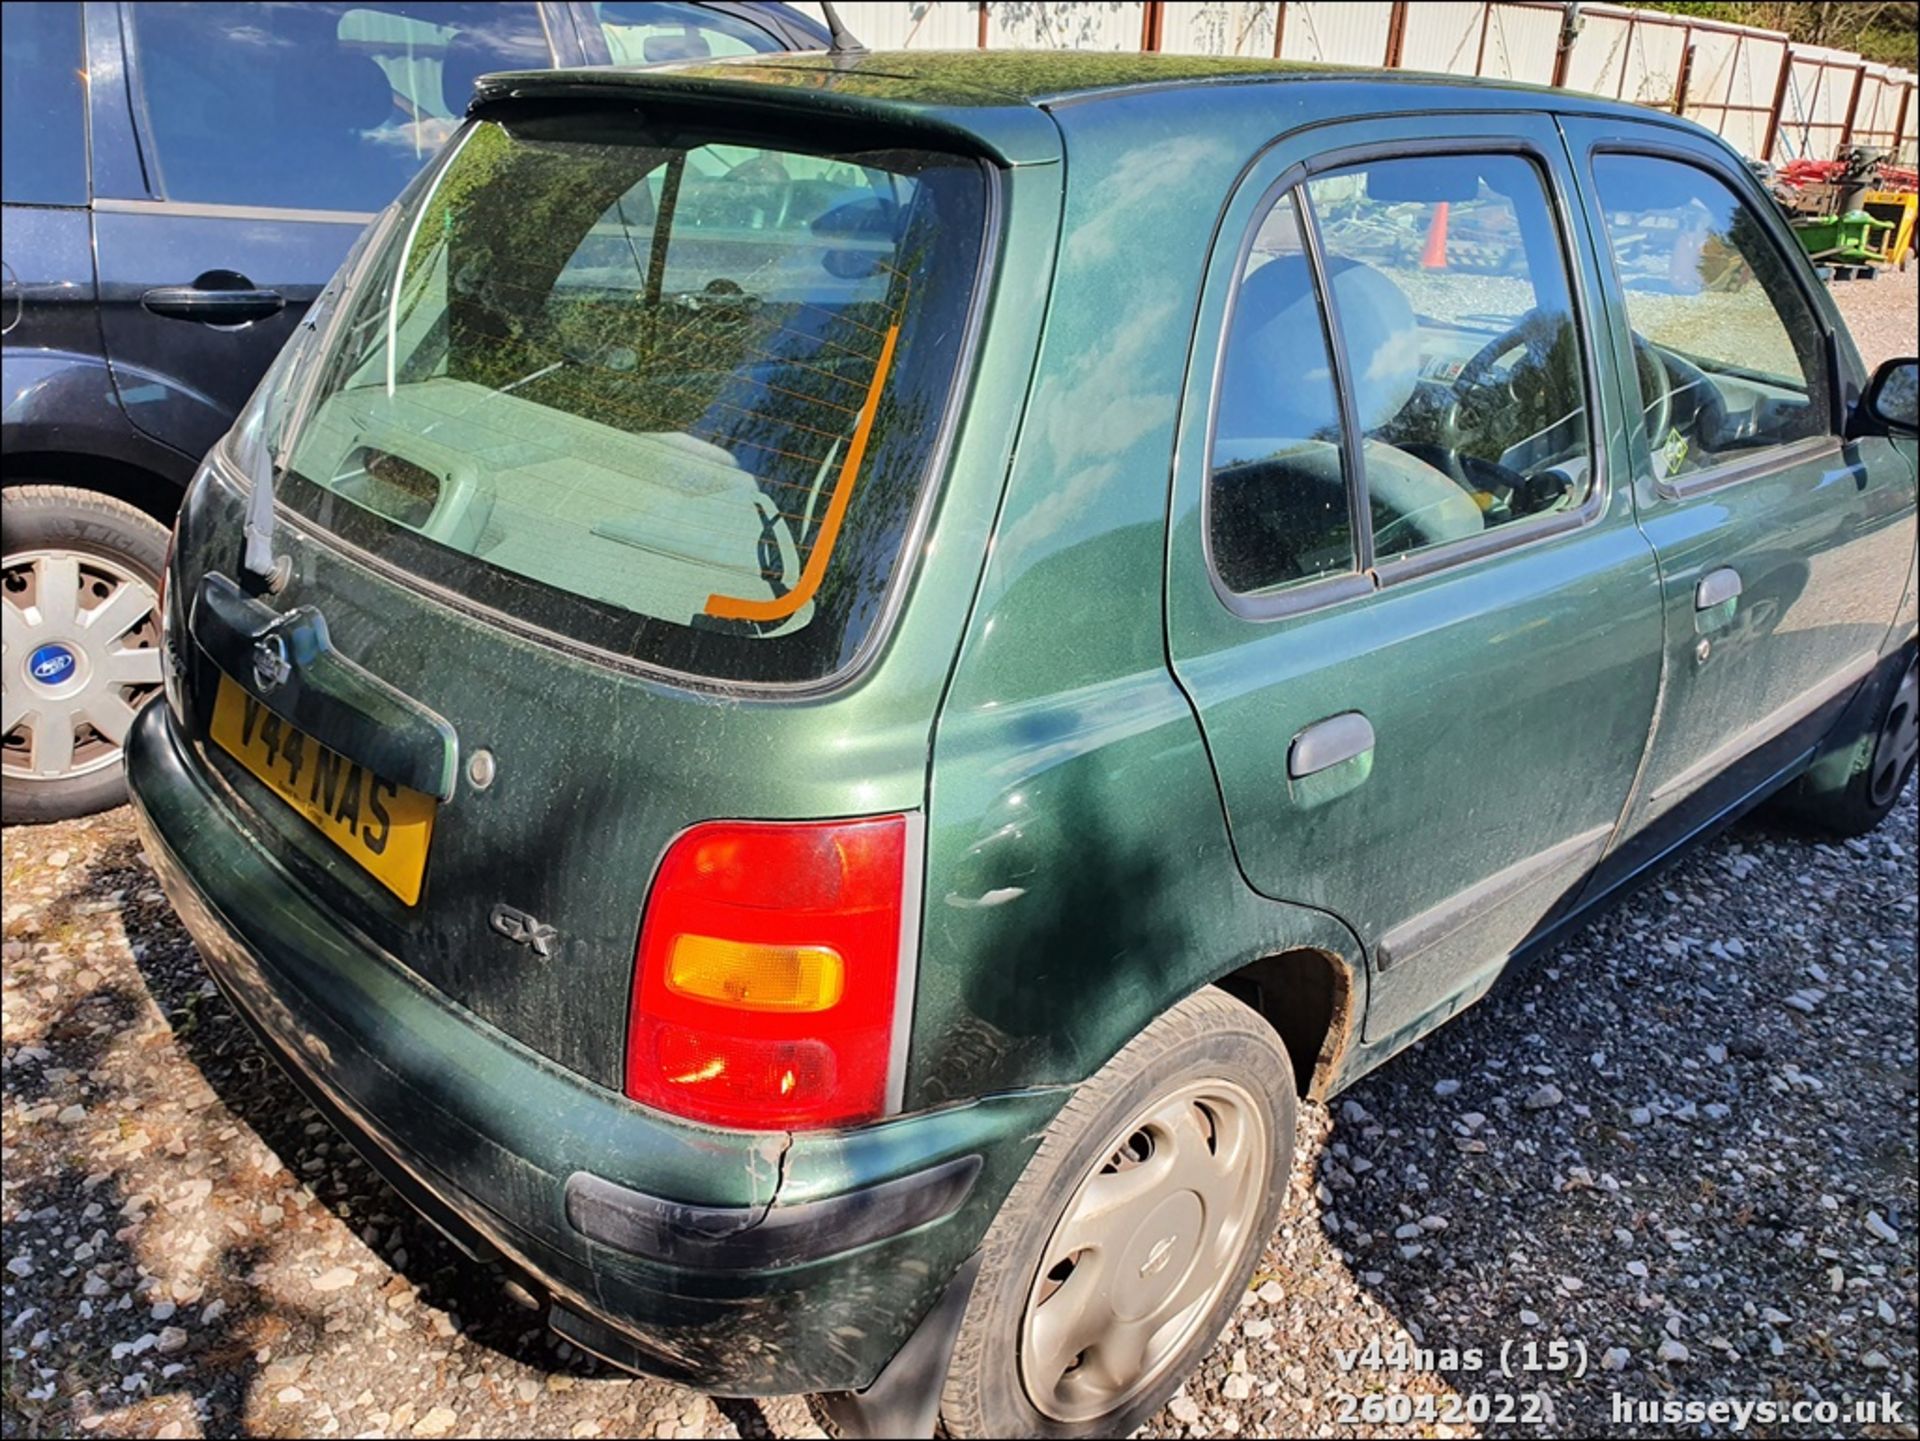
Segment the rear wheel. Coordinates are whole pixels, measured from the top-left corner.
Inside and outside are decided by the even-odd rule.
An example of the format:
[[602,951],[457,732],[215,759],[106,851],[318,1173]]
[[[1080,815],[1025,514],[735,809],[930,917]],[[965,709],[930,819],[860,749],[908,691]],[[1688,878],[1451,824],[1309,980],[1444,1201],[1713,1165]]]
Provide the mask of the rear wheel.
[[1889,815],[1916,769],[1916,759],[1920,757],[1920,655],[1910,655],[1904,671],[1883,702],[1879,722],[1864,764],[1856,767],[1843,790],[1812,791],[1804,783],[1785,792],[1782,798],[1785,813],[1806,827],[1825,834],[1846,837],[1863,835],[1877,827]]
[[1158,1019],[1080,1089],[1055,1121],[993,1225],[946,1380],[941,1415],[954,1436],[1066,1436],[1127,1434],[1162,1406],[1214,1344],[1248,1283],[1284,1199],[1293,1152],[1295,1097],[1290,1064],[1280,1040],[1255,1012],[1219,991],[1198,992]]
[[33,485],[4,491],[4,558],[0,562],[0,600],[4,601],[4,651],[0,671],[4,819],[7,823],[52,821],[97,812],[125,800],[120,750],[138,709],[159,692],[162,677],[158,596],[169,533],[157,521],[123,502],[75,488]]

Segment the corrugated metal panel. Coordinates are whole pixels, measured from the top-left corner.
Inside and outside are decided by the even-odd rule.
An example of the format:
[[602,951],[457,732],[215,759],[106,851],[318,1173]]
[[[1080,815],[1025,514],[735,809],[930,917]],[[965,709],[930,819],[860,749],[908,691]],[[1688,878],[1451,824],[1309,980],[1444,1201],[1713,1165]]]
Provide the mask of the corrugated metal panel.
[[1616,95],[1624,80],[1630,24],[1626,16],[1591,10],[1583,13],[1581,31],[1571,56],[1565,83],[1571,89],[1608,96]]
[[1864,70],[1860,79],[1857,101],[1853,112],[1851,139],[1853,143],[1871,146],[1885,143],[1885,132],[1891,131],[1894,117],[1888,114],[1883,124],[1876,124],[1884,83],[1885,67],[1870,64]]
[[1735,32],[1696,29],[1691,32],[1694,58],[1689,80],[1686,115],[1717,131],[1744,153],[1757,155],[1764,144],[1773,97],[1786,51],[1785,37],[1751,31]]
[[[836,7],[847,27],[862,43],[873,49],[893,49],[976,48],[978,41],[978,0],[867,0],[838,0]],[[818,6],[806,6],[810,12],[817,12]]]
[[1863,78],[1860,102],[1855,111],[1853,137],[1854,143],[1898,150],[1901,102],[1907,86],[1905,73],[1892,67],[1869,63]]
[[1434,0],[1408,7],[1402,59],[1404,68],[1460,75],[1476,75],[1483,37],[1490,31],[1489,11],[1494,8],[1477,0]]
[[1668,16],[1610,6],[1582,7],[1582,29],[1570,60],[1566,82],[1568,87],[1662,108],[1669,108],[1677,86],[1684,49],[1685,28]]
[[1172,53],[1266,57],[1273,54],[1277,0],[1269,0],[1265,3],[1200,3],[1196,0],[1169,0],[1164,9],[1162,49]]
[[1858,57],[1851,53],[1820,47],[1793,45],[1789,47],[1792,68],[1772,159],[1778,162],[1798,158],[1831,159],[1844,134]]
[[1311,0],[1293,0],[1287,5],[1283,43],[1283,58],[1357,66],[1379,66],[1384,64],[1393,6],[1385,0],[1359,0],[1355,3],[1315,3]]
[[1680,27],[1642,22],[1634,26],[1633,44],[1628,53],[1623,100],[1671,109],[1676,95],[1685,53],[1685,31]]
[[1900,133],[1896,146],[1896,157],[1899,163],[1910,167],[1920,163],[1920,77],[1909,71],[1895,71],[1897,93],[1893,103],[1896,114],[1900,118]]
[[1685,115],[1717,130],[1732,87],[1734,63],[1740,44],[1737,36],[1711,32],[1693,32],[1690,37],[1693,53],[1688,80]]
[[1559,10],[1545,7],[1495,4],[1492,9],[1481,75],[1544,84],[1552,82],[1562,20]]
[[1744,74],[1740,82],[1746,105],[1753,107],[1742,114],[1738,125],[1731,124],[1721,132],[1745,155],[1757,157],[1763,155],[1771,120],[1773,103],[1782,69],[1786,63],[1787,45],[1786,40],[1754,39],[1746,45]]
[[988,10],[988,48],[1056,49],[1090,51],[1138,51],[1141,47],[1145,11],[1141,0],[1080,0],[1076,3],[1014,3],[990,3]]
[[[1685,111],[1751,155],[1763,147],[1783,64],[1789,68],[1771,160],[1832,156],[1847,131],[1856,75],[1861,83],[1851,129],[1858,142],[1893,147],[1912,165],[1920,151],[1920,99],[1912,71],[1874,65],[1861,72],[1857,54],[1789,43],[1780,33],[1598,2],[1582,6],[1580,36],[1569,58],[1565,83],[1572,88],[1671,110],[1689,43],[1694,52]],[[1167,0],[1162,13],[1160,48],[1180,53],[1262,56],[1272,54],[1278,29],[1283,58],[1362,67],[1384,65],[1395,7],[1388,1]],[[1407,6],[1399,59],[1405,68],[1547,83],[1553,78],[1563,7],[1538,0],[1423,0]],[[1141,0],[996,0],[986,7],[987,44],[998,47],[1130,51],[1143,44],[1145,7]],[[856,35],[873,48],[974,48],[981,42],[980,0],[843,0],[839,9]]]

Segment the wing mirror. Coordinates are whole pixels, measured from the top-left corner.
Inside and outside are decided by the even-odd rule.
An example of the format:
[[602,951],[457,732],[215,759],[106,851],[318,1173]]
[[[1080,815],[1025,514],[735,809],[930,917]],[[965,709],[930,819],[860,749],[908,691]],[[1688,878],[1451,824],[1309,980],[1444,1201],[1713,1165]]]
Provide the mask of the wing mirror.
[[1891,432],[1911,436],[1920,430],[1920,359],[1906,357],[1885,361],[1873,375],[1862,403],[1863,412],[1881,427]]

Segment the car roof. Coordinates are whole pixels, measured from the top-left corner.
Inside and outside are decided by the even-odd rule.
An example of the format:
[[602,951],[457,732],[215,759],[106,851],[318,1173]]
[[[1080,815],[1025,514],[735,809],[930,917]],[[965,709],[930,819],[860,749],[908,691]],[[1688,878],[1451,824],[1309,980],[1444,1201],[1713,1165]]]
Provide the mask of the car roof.
[[859,118],[908,120],[973,139],[1011,164],[1044,161],[1057,153],[1051,127],[1040,112],[1157,90],[1191,90],[1197,99],[1219,89],[1261,85],[1371,84],[1395,89],[1381,109],[1420,104],[1406,88],[1424,88],[1434,102],[1456,105],[1463,92],[1489,108],[1540,108],[1672,121],[1647,108],[1574,91],[1502,80],[1279,60],[1140,52],[1101,53],[1035,50],[928,50],[776,53],[640,67],[591,67],[508,73],[481,78],[476,108],[514,97],[611,98],[649,90],[663,98],[700,96]]

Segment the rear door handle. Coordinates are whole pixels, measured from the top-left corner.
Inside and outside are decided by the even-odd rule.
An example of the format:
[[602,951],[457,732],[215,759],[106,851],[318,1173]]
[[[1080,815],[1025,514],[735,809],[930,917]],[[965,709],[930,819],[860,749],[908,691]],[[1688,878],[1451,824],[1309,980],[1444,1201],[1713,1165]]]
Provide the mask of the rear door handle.
[[1697,583],[1695,595],[1695,607],[1697,611],[1708,611],[1736,599],[1742,594],[1743,584],[1740,574],[1732,568],[1720,568],[1706,575]]
[[1365,755],[1375,747],[1375,733],[1367,717],[1360,712],[1350,711],[1333,716],[1309,726],[1294,737],[1288,752],[1288,774],[1291,779],[1298,779],[1318,773]]
[[264,289],[205,289],[191,285],[160,287],[146,291],[142,297],[143,307],[157,315],[215,324],[238,324],[270,317],[285,308],[285,298],[280,292]]

